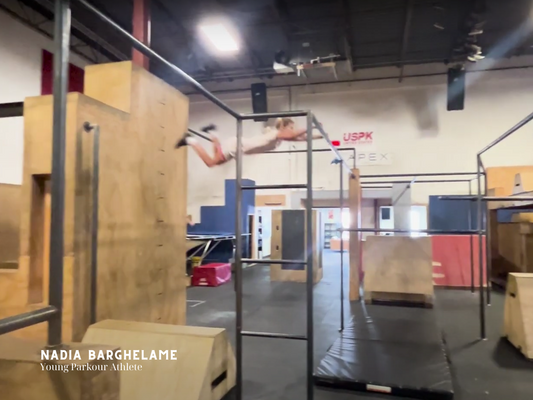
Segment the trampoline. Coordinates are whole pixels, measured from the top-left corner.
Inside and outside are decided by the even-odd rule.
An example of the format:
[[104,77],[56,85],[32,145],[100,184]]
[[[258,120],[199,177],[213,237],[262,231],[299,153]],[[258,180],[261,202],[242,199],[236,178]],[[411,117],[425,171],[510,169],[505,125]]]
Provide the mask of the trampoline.
[[338,339],[333,343],[315,371],[314,380],[316,385],[355,391],[374,392],[424,399],[453,399],[452,379],[447,359],[445,347],[434,309],[369,305],[362,304],[354,307],[354,315]]

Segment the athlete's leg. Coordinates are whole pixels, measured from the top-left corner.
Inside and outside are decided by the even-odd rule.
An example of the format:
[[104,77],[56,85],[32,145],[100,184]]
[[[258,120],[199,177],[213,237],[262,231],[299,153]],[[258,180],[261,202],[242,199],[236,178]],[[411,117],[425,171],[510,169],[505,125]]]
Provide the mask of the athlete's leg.
[[175,147],[178,148],[188,145],[193,148],[197,155],[204,161],[205,165],[211,168],[215,166],[223,164],[226,161],[224,157],[219,155],[215,153],[214,157],[211,157],[206,151],[198,142],[195,138],[191,137],[189,134],[185,134],[185,136],[177,143]]
[[217,127],[213,124],[211,124],[200,129],[202,131],[210,135],[213,145],[213,149],[215,156],[219,157],[220,158],[225,159],[225,157],[223,153],[222,148],[218,134],[216,131]]

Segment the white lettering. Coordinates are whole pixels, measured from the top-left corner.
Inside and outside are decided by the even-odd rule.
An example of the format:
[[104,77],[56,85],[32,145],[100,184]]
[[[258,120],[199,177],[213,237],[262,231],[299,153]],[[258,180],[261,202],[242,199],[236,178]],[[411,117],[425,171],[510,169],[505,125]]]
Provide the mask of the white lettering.
[[41,350],[41,360],[45,359],[48,360],[49,360],[49,350]]
[[172,350],[171,353],[171,360],[177,360],[177,350]]
[[168,360],[169,353],[168,350],[162,351],[163,350],[159,350],[159,359],[163,359],[162,358],[164,354],[166,360]]
[[115,359],[117,360],[121,360],[122,356],[122,354],[120,350],[117,350],[115,353]]
[[103,349],[102,351],[101,349],[98,353],[97,361],[98,360],[105,360],[105,357]]
[[153,360],[157,360],[157,355],[155,351],[153,350],[152,349],[150,356],[150,358],[148,359]]
[[139,360],[139,354],[138,356],[139,350],[133,350],[133,359],[135,360]]
[[145,358],[144,351],[143,349],[141,352],[141,359],[144,360],[148,360],[148,359],[146,356]]
[[107,354],[107,358],[105,359],[109,360],[113,360],[113,351],[111,350],[107,350],[106,352]]
[[95,350],[90,350],[88,351],[89,355],[89,360],[94,360],[96,357]]
[[124,360],[131,360],[131,350],[124,350],[123,359]]

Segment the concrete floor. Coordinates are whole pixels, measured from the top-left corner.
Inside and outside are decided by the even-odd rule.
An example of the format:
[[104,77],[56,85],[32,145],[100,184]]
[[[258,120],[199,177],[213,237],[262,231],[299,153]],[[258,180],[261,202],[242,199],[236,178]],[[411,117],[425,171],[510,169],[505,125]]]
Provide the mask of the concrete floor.
[[[492,306],[487,309],[487,331],[489,340],[479,342],[479,305],[477,296],[463,290],[437,290],[435,310],[447,344],[456,400],[533,400],[533,363],[528,361],[504,340],[499,340],[503,317],[503,294],[494,292]],[[305,342],[278,339],[244,338],[243,362],[244,366],[244,400],[297,400],[306,398],[305,364]],[[306,335],[305,305],[305,285],[296,283],[270,283],[269,266],[255,266],[244,270],[244,330],[262,331]],[[340,254],[335,252],[324,252],[324,278],[314,288],[314,333],[315,341],[314,364],[318,364],[337,337],[340,324],[339,267]],[[195,287],[188,289],[188,325],[219,327],[226,328],[233,343],[235,331],[235,297],[232,283],[216,288]],[[315,388],[315,400],[381,399],[389,396]],[[345,301],[345,321],[349,321],[358,306],[350,307],[350,303]],[[349,264],[345,254],[345,266]],[[345,280],[347,294],[347,273]]]

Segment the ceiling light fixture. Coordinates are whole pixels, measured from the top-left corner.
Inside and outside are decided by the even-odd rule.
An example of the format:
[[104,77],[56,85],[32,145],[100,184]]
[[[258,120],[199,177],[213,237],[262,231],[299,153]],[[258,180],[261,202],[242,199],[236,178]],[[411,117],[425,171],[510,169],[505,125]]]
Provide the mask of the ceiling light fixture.
[[225,26],[221,24],[211,24],[209,25],[204,25],[200,26],[200,29],[215,47],[218,50],[222,52],[234,52],[239,50],[239,47],[236,41]]

